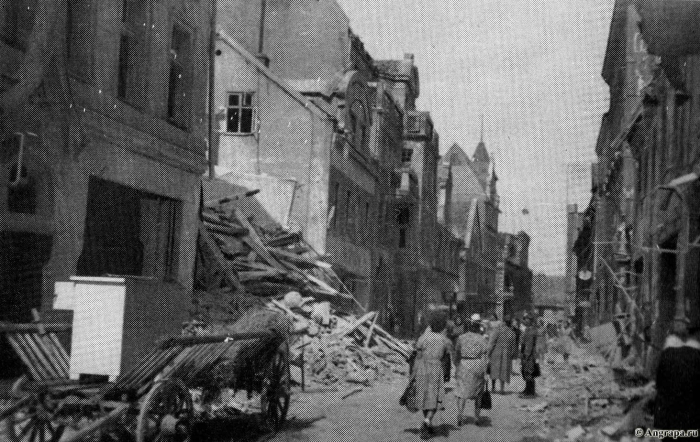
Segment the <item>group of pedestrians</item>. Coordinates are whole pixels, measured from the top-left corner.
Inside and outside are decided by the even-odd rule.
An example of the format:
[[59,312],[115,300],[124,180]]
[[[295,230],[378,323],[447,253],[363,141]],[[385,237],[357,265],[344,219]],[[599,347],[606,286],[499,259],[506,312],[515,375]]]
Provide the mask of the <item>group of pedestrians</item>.
[[[526,315],[522,319],[523,329],[508,317],[499,322],[494,318],[485,324],[477,313],[467,321],[456,320],[448,329],[446,315],[434,314],[429,317],[429,326],[417,341],[411,361],[411,377],[402,401],[406,403],[409,392],[412,396],[412,408],[423,412],[421,434],[425,439],[433,433],[433,420],[437,412],[445,409],[445,383],[450,381],[452,362],[455,367],[455,390],[458,426],[468,423],[465,414],[468,400],[474,403],[474,423],[478,426],[488,425],[487,420],[481,418],[481,410],[490,408],[490,394],[496,392],[496,383],[500,384],[499,394],[505,394],[505,387],[510,383],[514,358],[521,357],[521,372],[527,386],[519,397],[526,398],[536,398],[535,380],[540,374],[541,351],[547,347],[539,344],[541,333],[532,316]],[[488,389],[487,375],[491,380],[491,393]]]

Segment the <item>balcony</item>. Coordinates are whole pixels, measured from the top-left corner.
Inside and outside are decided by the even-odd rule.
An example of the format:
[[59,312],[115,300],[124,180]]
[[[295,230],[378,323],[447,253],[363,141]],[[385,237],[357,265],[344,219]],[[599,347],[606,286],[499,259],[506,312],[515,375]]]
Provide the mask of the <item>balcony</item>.
[[404,136],[407,138],[432,138],[433,134],[433,123],[429,112],[411,111],[406,111],[404,118]]

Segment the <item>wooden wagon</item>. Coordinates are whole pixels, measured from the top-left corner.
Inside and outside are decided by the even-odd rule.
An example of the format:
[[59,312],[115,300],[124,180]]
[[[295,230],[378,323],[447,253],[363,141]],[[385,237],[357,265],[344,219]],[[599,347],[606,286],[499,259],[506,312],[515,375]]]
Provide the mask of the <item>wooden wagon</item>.
[[254,373],[245,388],[260,393],[263,422],[273,431],[278,431],[285,421],[290,400],[288,343],[287,337],[274,330],[220,335],[173,337],[162,341],[131,369],[118,376],[113,382],[97,382],[93,379],[72,380],[68,378],[70,358],[55,334],[69,326],[36,323],[26,324],[0,323],[0,333],[4,334],[26,367],[26,374],[13,384],[12,393],[15,400],[10,406],[0,410],[0,417],[5,423],[5,432],[11,441],[46,442],[92,440],[135,440],[139,442],[150,442],[168,440],[185,442],[190,439],[192,426],[196,419],[191,391],[203,379],[202,375],[216,368],[233,345],[245,341],[265,341],[269,350],[264,361],[257,361],[264,369]]

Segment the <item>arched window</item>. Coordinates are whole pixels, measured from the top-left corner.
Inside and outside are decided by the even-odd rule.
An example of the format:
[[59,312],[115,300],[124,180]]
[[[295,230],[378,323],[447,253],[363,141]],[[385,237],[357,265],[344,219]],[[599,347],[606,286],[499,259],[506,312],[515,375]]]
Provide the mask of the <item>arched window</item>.
[[355,100],[350,107],[350,125],[352,133],[353,141],[354,146],[359,150],[367,149],[367,136],[368,132],[367,127],[368,121],[364,104],[359,100]]

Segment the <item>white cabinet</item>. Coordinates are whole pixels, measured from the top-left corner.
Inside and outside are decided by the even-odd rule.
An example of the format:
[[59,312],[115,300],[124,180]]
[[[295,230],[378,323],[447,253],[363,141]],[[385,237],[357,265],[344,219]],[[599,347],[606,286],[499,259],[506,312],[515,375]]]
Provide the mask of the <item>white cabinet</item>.
[[182,323],[188,319],[188,310],[191,304],[190,294],[183,287],[150,278],[124,276],[120,277],[71,277],[69,282],[58,282],[55,286],[56,298],[54,304],[55,309],[73,310],[73,322],[70,364],[70,379],[77,379],[82,375],[108,375],[111,382],[121,373],[133,367],[142,356],[153,348],[160,337],[177,335],[181,332]]

